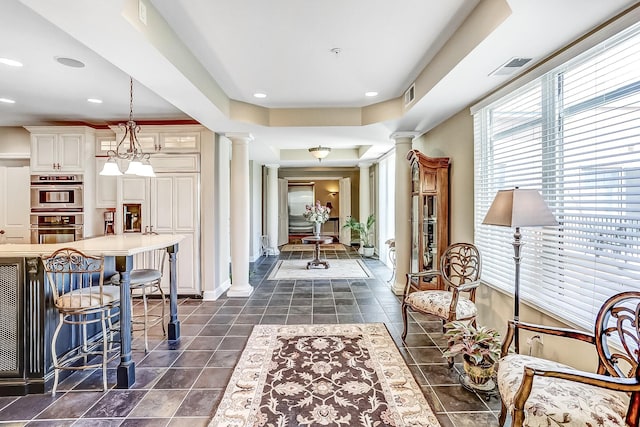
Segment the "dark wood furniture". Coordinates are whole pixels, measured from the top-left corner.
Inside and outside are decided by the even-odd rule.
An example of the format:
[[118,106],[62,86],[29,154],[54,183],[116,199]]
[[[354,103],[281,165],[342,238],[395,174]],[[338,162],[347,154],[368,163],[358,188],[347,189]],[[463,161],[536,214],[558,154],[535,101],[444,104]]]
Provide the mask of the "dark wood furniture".
[[[640,309],[640,292],[625,292],[613,296],[606,301],[598,312],[593,333],[569,329],[530,324],[513,320],[508,321],[508,329],[502,345],[502,357],[499,363],[498,380],[502,402],[500,425],[504,425],[507,411],[511,412],[514,427],[526,425],[527,418],[539,415],[569,417],[577,425],[622,426],[640,426],[640,377],[638,348],[640,341],[639,317]],[[520,330],[524,330],[573,339],[593,344],[598,356],[597,374],[575,370],[565,365],[529,356],[508,353],[513,337]],[[567,401],[569,410],[565,412],[561,405],[563,400]],[[517,374],[522,381],[515,381]]]
[[[410,150],[407,156],[411,169],[411,189],[412,193],[410,271],[415,272],[437,269],[440,264],[440,258],[449,244],[449,171],[450,159],[445,157],[435,158],[428,157],[417,150]],[[413,278],[419,281],[418,285],[420,289],[443,289],[443,284],[440,276],[424,276]]]
[[[443,253],[440,259],[440,270],[433,269],[412,273],[408,273],[404,293],[402,305],[402,313],[403,325],[402,340],[405,340],[408,330],[408,309],[425,314],[437,316],[444,322],[459,320],[475,321],[477,310],[475,304],[475,298],[476,288],[480,285],[481,265],[480,251],[471,243],[457,243],[448,247]],[[444,289],[434,289],[420,290],[419,284],[424,282],[429,283],[436,277],[441,279]],[[449,366],[453,365],[452,357],[449,361]]]
[[314,244],[314,259],[307,263],[306,269],[317,266],[324,266],[325,270],[329,268],[329,263],[325,260],[320,260],[320,244],[328,244],[333,242],[333,238],[330,236],[307,236],[302,238],[303,244]]

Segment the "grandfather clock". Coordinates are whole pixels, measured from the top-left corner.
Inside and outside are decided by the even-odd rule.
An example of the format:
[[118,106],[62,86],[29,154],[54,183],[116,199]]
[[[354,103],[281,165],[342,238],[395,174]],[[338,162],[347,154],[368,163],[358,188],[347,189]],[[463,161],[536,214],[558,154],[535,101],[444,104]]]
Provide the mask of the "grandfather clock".
[[[411,210],[411,231],[410,272],[417,272],[440,269],[440,258],[449,244],[449,173],[450,159],[446,157],[431,158],[426,156],[417,150],[410,150],[407,156],[411,169],[411,189],[412,193]],[[439,277],[428,281],[422,281],[419,285],[420,289],[443,289],[442,281]]]

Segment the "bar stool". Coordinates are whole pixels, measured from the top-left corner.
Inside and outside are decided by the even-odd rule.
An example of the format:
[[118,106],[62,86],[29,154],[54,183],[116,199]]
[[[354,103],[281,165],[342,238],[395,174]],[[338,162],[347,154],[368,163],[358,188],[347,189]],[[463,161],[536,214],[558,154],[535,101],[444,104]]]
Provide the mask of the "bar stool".
[[[166,248],[151,251],[141,254],[142,262],[142,267],[133,269],[130,274],[130,286],[132,302],[131,304],[132,314],[132,331],[138,331],[142,330],[144,335],[144,343],[145,353],[147,353],[149,348],[148,343],[148,329],[160,323],[162,327],[163,336],[166,336],[165,321],[164,323],[165,313],[166,297],[161,285],[163,275],[166,253]],[[151,314],[148,305],[148,297],[154,294],[159,294],[162,301],[161,314]],[[134,299],[141,298],[143,305],[143,310],[142,314],[134,314]],[[120,275],[116,274],[109,280],[114,284],[119,285]],[[137,325],[142,325],[138,329]]]
[[[52,292],[54,306],[59,311],[59,321],[52,336],[51,349],[54,371],[54,382],[51,395],[55,396],[61,370],[81,370],[102,368],[103,391],[107,391],[107,364],[119,355],[119,346],[114,346],[112,318],[119,314],[120,294],[119,286],[104,285],[104,257],[93,257],[71,248],[62,248],[50,255],[42,258],[45,273]],[[75,346],[61,355],[57,355],[57,341],[61,330],[64,324],[79,327],[80,343],[70,343]],[[86,327],[90,325],[95,325],[92,332]]]

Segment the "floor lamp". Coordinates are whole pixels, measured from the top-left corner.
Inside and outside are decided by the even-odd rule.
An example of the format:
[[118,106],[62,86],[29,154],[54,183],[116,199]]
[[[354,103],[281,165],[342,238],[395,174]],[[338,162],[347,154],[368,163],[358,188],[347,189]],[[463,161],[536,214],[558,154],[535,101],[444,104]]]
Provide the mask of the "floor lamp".
[[[547,226],[559,225],[557,221],[538,191],[534,189],[516,189],[498,191],[482,223],[484,224],[508,227],[515,227],[514,240],[512,244],[514,249],[515,272],[514,295],[514,320],[519,320],[519,295],[521,252],[521,238],[520,227]],[[519,334],[516,330],[515,339],[515,352],[519,354]]]

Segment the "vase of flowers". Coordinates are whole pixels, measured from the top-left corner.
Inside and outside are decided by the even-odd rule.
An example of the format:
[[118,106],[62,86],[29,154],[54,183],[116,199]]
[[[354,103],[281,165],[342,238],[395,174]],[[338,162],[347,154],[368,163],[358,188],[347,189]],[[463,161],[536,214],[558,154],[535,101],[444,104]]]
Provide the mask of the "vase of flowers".
[[305,205],[305,211],[302,216],[309,222],[313,223],[313,229],[315,237],[319,237],[320,233],[321,225],[326,222],[329,218],[331,208],[324,206],[318,201],[316,201],[315,205]]

